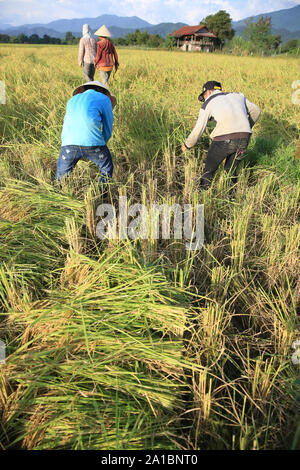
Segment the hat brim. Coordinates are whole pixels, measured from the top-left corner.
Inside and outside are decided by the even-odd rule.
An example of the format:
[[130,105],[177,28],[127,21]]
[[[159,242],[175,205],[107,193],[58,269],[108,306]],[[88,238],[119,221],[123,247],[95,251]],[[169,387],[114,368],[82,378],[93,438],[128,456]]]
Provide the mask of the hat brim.
[[103,26],[101,27],[96,31],[95,31],[94,35],[100,37],[111,38],[112,36],[110,32],[106,27]]
[[117,100],[115,96],[115,95],[112,94],[108,87],[107,87],[99,82],[88,82],[76,88],[73,92],[73,96],[80,93],[83,93],[88,85],[91,85],[103,90],[107,92],[108,92],[108,98],[109,96],[113,109],[117,104]]
[[73,96],[84,91],[87,86],[93,86],[104,90],[109,93],[110,96],[111,94],[111,93],[108,87],[101,83],[97,81],[90,81],[92,82],[87,82],[77,87],[73,92]]

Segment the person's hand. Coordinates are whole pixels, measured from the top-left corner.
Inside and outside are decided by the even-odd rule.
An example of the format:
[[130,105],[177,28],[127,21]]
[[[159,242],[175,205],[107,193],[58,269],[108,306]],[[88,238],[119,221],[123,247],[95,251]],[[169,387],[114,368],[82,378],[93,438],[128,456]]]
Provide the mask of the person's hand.
[[115,69],[116,73],[119,67],[119,65],[117,62],[115,65]]
[[79,65],[81,68],[83,66],[83,62],[80,62]]
[[183,153],[187,151],[188,149],[184,143],[183,142],[181,149]]
[[117,103],[117,100],[115,96],[111,94],[110,94],[109,98],[110,98],[112,106],[112,109],[114,109]]

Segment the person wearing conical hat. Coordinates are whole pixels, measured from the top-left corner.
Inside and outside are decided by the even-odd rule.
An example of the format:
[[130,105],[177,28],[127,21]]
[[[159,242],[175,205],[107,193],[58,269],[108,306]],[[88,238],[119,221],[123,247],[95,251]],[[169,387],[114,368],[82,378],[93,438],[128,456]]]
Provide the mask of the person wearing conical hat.
[[95,66],[100,72],[100,80],[103,84],[107,84],[109,80],[113,67],[117,71],[119,66],[118,57],[116,50],[110,39],[111,34],[105,25],[101,26],[94,34],[100,38],[97,44],[97,53],[96,57],[94,61]]
[[88,24],[84,24],[82,28],[82,37],[79,43],[78,60],[78,64],[81,68],[83,65],[83,72],[84,78],[87,82],[94,80],[95,69],[94,62],[97,52],[97,42],[92,36],[91,30]]
[[71,173],[80,159],[87,159],[97,165],[101,175],[99,181],[99,185],[102,195],[107,194],[107,184],[112,177],[113,171],[113,164],[111,155],[107,145],[112,133],[113,123],[113,109],[116,104],[116,99],[107,86],[98,81],[90,81],[74,89],[72,98],[68,101],[61,136],[61,147],[58,159],[55,180],[59,182],[66,176]]

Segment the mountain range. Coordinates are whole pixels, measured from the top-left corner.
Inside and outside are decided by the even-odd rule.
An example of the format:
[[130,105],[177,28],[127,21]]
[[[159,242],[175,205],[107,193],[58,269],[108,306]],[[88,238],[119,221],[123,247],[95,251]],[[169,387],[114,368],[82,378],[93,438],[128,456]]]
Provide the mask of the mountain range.
[[251,19],[255,22],[262,16],[271,18],[272,26],[271,30],[272,34],[280,34],[284,43],[290,39],[300,39],[300,5],[297,6],[287,9],[278,10],[278,11],[261,14],[238,21],[232,23],[233,27],[235,31],[236,35],[242,35],[246,26],[245,22]]
[[[168,34],[186,25],[186,23],[162,23],[154,25],[136,16],[128,17],[120,17],[116,15],[102,15],[95,18],[69,19],[63,19],[52,21],[46,24],[37,23],[33,24],[26,24],[18,26],[14,26],[7,24],[0,24],[0,33],[4,34],[13,35],[25,34],[29,36],[32,34],[37,34],[41,37],[46,34],[52,37],[64,38],[67,31],[72,32],[74,36],[80,37],[83,23],[88,23],[94,33],[101,25],[105,24],[110,30],[113,37],[125,37],[129,33],[134,32],[137,28],[141,31],[146,31],[150,34],[159,34],[165,38]],[[257,21],[261,16],[270,17],[272,21],[272,34],[280,34],[282,38],[283,42],[293,38],[300,38],[300,5],[295,7],[258,15],[252,17],[253,21]],[[242,35],[245,28],[245,22],[251,18],[246,18],[242,20],[232,22],[233,27],[237,35]]]
[[76,37],[81,37],[82,25],[88,23],[94,33],[98,28],[104,24],[108,27],[113,37],[126,37],[128,33],[133,33],[137,28],[141,31],[146,31],[150,34],[159,34],[165,38],[168,34],[186,25],[185,23],[162,23],[155,25],[149,23],[135,16],[131,17],[120,17],[116,15],[102,15],[95,18],[69,19],[64,19],[58,20],[45,24],[38,23],[34,24],[26,24],[18,26],[14,26],[0,23],[0,33],[4,33],[10,35],[26,34],[28,37],[32,34],[37,34],[41,37],[45,34],[54,37],[64,38],[67,31],[70,31]]

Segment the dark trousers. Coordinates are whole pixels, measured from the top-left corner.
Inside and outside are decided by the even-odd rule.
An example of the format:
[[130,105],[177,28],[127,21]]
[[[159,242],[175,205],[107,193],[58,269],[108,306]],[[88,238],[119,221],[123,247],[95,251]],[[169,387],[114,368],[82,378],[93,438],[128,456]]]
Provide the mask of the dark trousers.
[[84,77],[86,81],[86,82],[93,81],[94,79],[95,72],[95,68],[93,63],[85,63],[84,61],[83,72]]
[[243,159],[246,150],[249,142],[249,138],[242,138],[240,139],[235,139],[220,141],[213,140],[209,148],[206,159],[205,168],[200,180],[200,186],[204,189],[208,189],[211,183],[215,173],[220,164],[225,160],[225,171],[230,174],[232,183],[236,182],[236,172],[239,161]]

